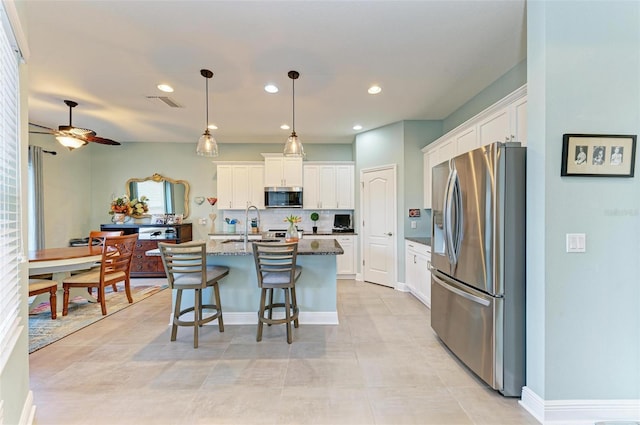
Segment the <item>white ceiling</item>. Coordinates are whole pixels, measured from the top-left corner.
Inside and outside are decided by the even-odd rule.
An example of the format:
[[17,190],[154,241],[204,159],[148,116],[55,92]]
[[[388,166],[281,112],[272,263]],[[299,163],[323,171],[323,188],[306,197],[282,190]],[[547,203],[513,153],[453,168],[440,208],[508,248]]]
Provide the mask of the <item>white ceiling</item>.
[[[286,75],[291,69],[301,72],[295,86],[296,130],[303,143],[352,143],[355,133],[353,124],[361,124],[364,131],[402,120],[443,119],[526,57],[525,0],[374,1],[201,1],[133,0],[88,1],[30,0],[23,2],[29,45],[29,121],[53,128],[68,123],[68,109],[62,100],[71,99],[80,103],[73,111],[73,125],[95,130],[99,136],[120,141],[195,143],[205,128],[205,79],[199,74],[202,67],[215,73],[209,84],[210,121],[220,128],[213,133],[219,142],[284,142],[290,131],[279,129],[282,123],[291,124],[292,110],[291,80]],[[168,96],[183,107],[171,109],[159,100],[148,100],[146,96]],[[172,84],[176,92],[165,95],[155,87],[160,83]],[[280,86],[280,93],[270,95],[262,89],[267,82]],[[375,82],[384,89],[378,96],[367,95],[367,88]]]

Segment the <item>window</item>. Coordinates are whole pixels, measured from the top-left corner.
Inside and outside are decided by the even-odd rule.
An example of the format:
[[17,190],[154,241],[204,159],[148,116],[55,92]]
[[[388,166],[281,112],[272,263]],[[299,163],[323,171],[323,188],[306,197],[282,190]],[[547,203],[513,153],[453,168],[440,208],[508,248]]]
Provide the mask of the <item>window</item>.
[[11,29],[4,13],[4,9],[0,9],[4,19],[0,19],[0,371],[2,371],[14,347],[22,326],[19,313],[20,299],[19,264],[22,257],[21,239],[20,182],[20,151],[19,128],[18,55],[12,47],[13,39],[9,39]]

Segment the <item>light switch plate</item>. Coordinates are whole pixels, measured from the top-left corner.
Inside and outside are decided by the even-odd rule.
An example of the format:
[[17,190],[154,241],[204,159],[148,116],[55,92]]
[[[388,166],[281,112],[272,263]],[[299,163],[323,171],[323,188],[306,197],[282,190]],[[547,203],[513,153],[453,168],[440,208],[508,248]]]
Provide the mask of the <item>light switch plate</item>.
[[411,227],[412,229],[416,229],[417,227],[417,222],[415,221],[411,221]]
[[575,234],[566,234],[566,253],[581,253],[586,252],[586,234],[582,233]]

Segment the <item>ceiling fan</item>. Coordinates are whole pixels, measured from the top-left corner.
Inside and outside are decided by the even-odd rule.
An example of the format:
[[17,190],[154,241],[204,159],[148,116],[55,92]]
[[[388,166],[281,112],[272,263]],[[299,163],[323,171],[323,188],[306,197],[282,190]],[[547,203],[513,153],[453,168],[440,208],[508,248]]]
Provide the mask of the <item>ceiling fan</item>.
[[55,135],[57,140],[64,146],[71,150],[81,147],[90,142],[93,142],[108,145],[120,145],[119,142],[109,139],[98,137],[93,130],[76,127],[72,126],[72,109],[78,105],[77,102],[69,100],[64,100],[64,102],[69,108],[69,125],[60,125],[57,131],[47,127],[29,122],[30,125],[44,129],[49,130],[48,132],[29,131],[32,133],[45,134],[51,134]]

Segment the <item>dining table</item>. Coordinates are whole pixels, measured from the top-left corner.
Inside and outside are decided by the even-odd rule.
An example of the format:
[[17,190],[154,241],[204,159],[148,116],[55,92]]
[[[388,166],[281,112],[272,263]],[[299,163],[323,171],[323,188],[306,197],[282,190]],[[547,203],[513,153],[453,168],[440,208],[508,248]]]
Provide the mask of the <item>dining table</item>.
[[[71,275],[72,271],[86,270],[91,268],[101,261],[102,257],[102,246],[74,246],[72,247],[51,248],[29,251],[28,256],[28,262],[29,276],[32,277],[41,275],[52,274],[52,280],[56,281],[58,285],[57,297],[63,297],[63,280]],[[97,302],[96,298],[91,295],[85,288],[71,288],[70,293],[70,299],[80,296],[86,299],[90,302]],[[48,302],[48,294],[37,295],[30,305],[29,311],[34,309],[43,302]],[[62,310],[62,303],[58,303],[58,310]]]

